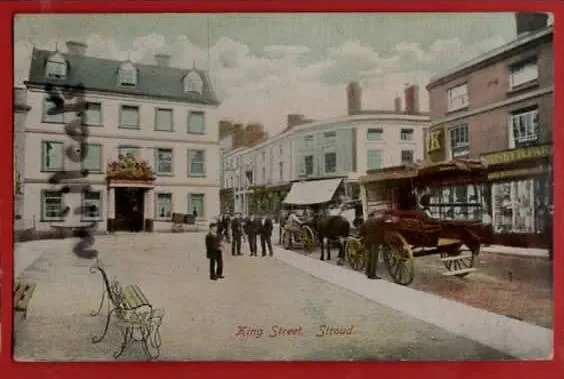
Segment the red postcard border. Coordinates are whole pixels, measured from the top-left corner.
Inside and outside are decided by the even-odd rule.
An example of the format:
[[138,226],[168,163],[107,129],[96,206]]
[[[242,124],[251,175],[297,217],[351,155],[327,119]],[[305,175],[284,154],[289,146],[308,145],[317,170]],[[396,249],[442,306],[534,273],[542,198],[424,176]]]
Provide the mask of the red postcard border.
[[[0,115],[4,121],[0,134],[3,147],[0,151],[0,159],[8,164],[0,165],[0,204],[0,237],[2,246],[1,265],[3,272],[2,295],[2,348],[0,354],[0,371],[5,378],[88,378],[129,376],[139,378],[160,375],[174,377],[247,378],[251,377],[296,378],[324,377],[361,378],[371,374],[380,377],[429,377],[518,379],[536,377],[547,379],[560,377],[564,371],[564,330],[562,321],[564,309],[563,294],[564,258],[556,253],[554,259],[554,359],[550,361],[480,362],[297,362],[233,363],[229,362],[209,363],[173,363],[165,362],[143,363],[17,363],[12,360],[11,331],[12,324],[13,210],[13,142],[13,17],[19,13],[130,13],[233,12],[425,12],[437,11],[448,12],[544,11],[554,13],[554,119],[553,123],[554,155],[553,171],[562,172],[564,151],[556,148],[564,142],[564,130],[557,126],[564,122],[564,108],[556,106],[564,97],[561,93],[564,71],[557,69],[564,66],[564,37],[559,24],[564,22],[564,2],[556,0],[532,1],[526,0],[458,1],[434,0],[372,1],[350,0],[333,1],[327,0],[248,1],[204,0],[182,1],[144,1],[140,0],[100,1],[34,1],[3,1],[0,10],[0,49],[5,52],[0,58],[0,70],[3,74],[2,93],[3,101],[0,105]],[[563,175],[555,174],[554,216],[555,230],[563,230],[563,199],[558,195],[564,190]],[[554,239],[557,253],[564,246],[564,238],[556,231]]]

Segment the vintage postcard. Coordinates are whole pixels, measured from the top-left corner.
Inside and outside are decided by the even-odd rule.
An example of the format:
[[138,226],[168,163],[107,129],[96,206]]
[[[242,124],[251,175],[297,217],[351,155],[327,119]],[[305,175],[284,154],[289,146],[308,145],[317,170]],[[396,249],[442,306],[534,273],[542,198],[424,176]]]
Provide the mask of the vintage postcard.
[[146,361],[543,360],[552,358],[553,324],[552,232],[553,206],[553,16],[548,13],[501,12],[497,13],[93,14],[21,14],[14,19],[14,230],[13,353],[15,361]]

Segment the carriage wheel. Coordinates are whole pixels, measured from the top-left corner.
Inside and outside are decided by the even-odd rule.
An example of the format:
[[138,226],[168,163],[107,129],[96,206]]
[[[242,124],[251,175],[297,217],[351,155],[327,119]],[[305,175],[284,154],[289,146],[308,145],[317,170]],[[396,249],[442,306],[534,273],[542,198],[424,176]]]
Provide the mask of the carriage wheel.
[[353,237],[349,237],[346,243],[346,254],[347,260],[353,270],[360,271],[364,269],[367,261],[366,256],[367,252],[365,247],[360,239]]
[[[459,258],[461,259],[447,261],[443,261],[443,264],[448,271],[454,271],[466,269],[475,267],[475,257],[479,254],[480,248],[479,246],[473,250],[460,250],[456,252],[446,252],[440,254],[440,258],[444,258],[451,257],[460,256],[463,251],[469,251],[472,253],[470,256]],[[464,273],[453,275],[460,278],[467,276],[470,272],[466,272]]]
[[306,226],[303,226],[300,234],[300,238],[303,248],[304,251],[308,253],[312,252],[315,247],[315,236],[313,232],[310,227]]
[[384,260],[388,271],[395,283],[406,286],[412,283],[415,277],[415,271],[413,255],[410,245],[406,241],[399,233],[386,233],[384,239],[384,244],[381,246]]

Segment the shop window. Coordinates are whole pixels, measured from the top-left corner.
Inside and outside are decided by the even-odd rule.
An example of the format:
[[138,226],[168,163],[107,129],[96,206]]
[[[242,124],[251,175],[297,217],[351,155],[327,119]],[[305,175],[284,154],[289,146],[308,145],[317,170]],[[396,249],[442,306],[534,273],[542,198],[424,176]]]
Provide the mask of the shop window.
[[499,233],[535,233],[535,187],[533,179],[528,179],[492,184],[493,210],[493,220],[494,232]]

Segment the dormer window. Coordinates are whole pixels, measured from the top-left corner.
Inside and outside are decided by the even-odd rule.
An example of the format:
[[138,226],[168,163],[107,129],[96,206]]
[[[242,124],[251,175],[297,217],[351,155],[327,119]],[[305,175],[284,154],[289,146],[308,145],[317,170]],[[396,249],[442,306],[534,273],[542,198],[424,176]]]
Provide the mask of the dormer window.
[[192,71],[184,77],[184,92],[188,93],[190,92],[194,92],[200,94],[202,93],[203,87],[203,82],[200,76],[197,72],[193,71]]
[[118,76],[119,85],[124,86],[136,86],[137,82],[137,70],[134,65],[130,62],[126,62],[121,65],[119,69]]
[[67,63],[63,56],[59,53],[56,53],[49,58],[46,65],[46,77],[53,79],[63,79],[66,77],[67,69]]

